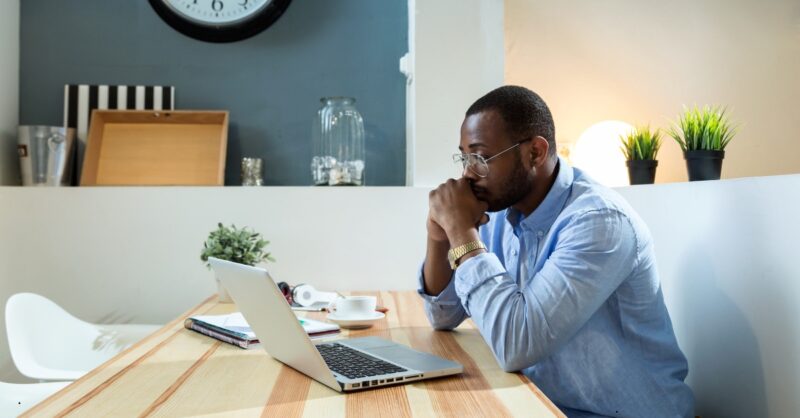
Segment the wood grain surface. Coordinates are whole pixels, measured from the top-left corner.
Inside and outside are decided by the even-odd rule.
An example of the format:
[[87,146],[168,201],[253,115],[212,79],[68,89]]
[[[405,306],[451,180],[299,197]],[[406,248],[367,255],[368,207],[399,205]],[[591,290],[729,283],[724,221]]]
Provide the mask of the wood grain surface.
[[[235,305],[218,303],[213,296],[130,348],[29,410],[22,416],[73,417],[180,417],[195,416],[218,417],[419,417],[443,416],[462,417],[565,417],[539,389],[522,374],[503,372],[472,322],[468,320],[453,332],[433,331],[424,314],[421,298],[414,292],[375,292],[381,305],[389,309],[385,318],[369,329],[344,331],[339,337],[379,336],[459,362],[464,366],[464,373],[460,375],[346,394],[336,392],[273,359],[259,346],[246,350],[210,338],[183,328],[183,320],[191,315],[228,313],[236,310]],[[311,318],[324,320],[324,313],[300,313]]]
[[224,179],[228,124],[228,113],[224,111],[146,111],[94,110],[81,175],[81,186],[118,185],[224,185]]

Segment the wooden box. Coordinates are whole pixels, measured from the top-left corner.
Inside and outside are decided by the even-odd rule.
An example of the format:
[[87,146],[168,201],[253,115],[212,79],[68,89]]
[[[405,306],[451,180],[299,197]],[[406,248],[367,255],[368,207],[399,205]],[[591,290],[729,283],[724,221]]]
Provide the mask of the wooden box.
[[228,111],[151,111],[95,110],[92,116],[81,177],[81,185],[224,185],[224,179],[228,124]]

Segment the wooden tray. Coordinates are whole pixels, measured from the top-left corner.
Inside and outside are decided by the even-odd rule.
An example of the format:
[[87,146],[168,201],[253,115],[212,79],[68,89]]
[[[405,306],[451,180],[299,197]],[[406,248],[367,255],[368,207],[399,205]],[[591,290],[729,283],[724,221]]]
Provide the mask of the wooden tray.
[[81,178],[81,185],[224,185],[224,179],[228,123],[228,111],[152,111],[96,110],[92,114]]

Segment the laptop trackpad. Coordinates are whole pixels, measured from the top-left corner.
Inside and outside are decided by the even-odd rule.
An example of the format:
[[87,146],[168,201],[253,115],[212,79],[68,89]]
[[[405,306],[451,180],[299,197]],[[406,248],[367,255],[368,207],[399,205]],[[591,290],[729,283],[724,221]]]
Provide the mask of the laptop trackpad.
[[375,337],[363,337],[361,338],[349,339],[338,342],[351,347],[364,350],[372,350],[376,348],[383,347],[394,347],[398,345],[397,343],[381,338]]
[[459,367],[457,364],[435,356],[413,350],[401,345],[395,345],[364,350],[369,353],[395,363],[409,369],[423,371],[423,372],[447,368]]
[[451,368],[462,369],[460,364],[435,356],[415,350],[400,344],[384,339],[376,337],[364,337],[353,339],[340,341],[340,343],[362,350],[366,352],[402,366],[406,368],[423,372]]

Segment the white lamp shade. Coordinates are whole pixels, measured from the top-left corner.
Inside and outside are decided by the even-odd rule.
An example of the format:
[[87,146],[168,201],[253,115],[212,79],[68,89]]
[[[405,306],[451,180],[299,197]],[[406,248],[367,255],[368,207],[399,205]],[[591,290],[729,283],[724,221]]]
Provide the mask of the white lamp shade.
[[574,166],[581,169],[602,184],[611,187],[628,185],[629,181],[625,159],[621,149],[621,141],[620,136],[627,134],[634,129],[630,124],[620,121],[610,120],[597,123],[591,126],[582,133],[576,142],[570,154],[571,160]]

